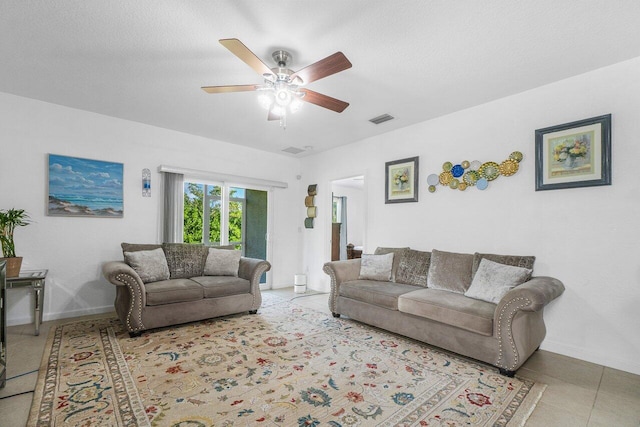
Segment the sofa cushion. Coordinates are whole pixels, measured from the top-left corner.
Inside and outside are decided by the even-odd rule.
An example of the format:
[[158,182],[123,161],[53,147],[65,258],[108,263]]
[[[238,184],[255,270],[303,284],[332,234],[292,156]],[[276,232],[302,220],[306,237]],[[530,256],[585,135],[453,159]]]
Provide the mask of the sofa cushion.
[[493,335],[493,319],[496,305],[488,302],[466,297],[460,294],[442,290],[432,289],[422,289],[403,294],[398,299],[398,311],[426,318],[487,336]]
[[506,265],[514,266],[532,270],[535,262],[535,256],[500,255],[496,254],[485,254],[475,252],[472,270],[472,275],[475,275],[482,259],[488,259],[491,261]]
[[510,290],[526,281],[530,278],[532,270],[514,266],[497,263],[485,258],[482,259],[469,289],[465,292],[465,296],[497,304]]
[[431,257],[431,253],[409,249],[403,253],[396,274],[396,282],[400,283],[427,287],[427,276]]
[[160,247],[152,250],[139,250],[131,252],[124,252],[124,258],[126,263],[131,266],[141,279],[143,283],[149,283],[169,279],[169,270],[163,250]]
[[151,306],[199,300],[204,297],[203,287],[194,281],[187,279],[174,279],[150,283],[145,286],[146,292],[146,305]]
[[394,253],[394,260],[391,275],[391,281],[396,281],[396,276],[397,270],[401,260],[402,256],[406,251],[410,249],[409,247],[396,248],[384,247],[377,247],[374,253],[376,255],[382,255],[390,253]]
[[416,286],[403,284],[393,284],[389,282],[385,282],[368,280],[355,280],[341,284],[339,291],[340,296],[364,302],[392,310],[398,310],[398,296],[421,288]]
[[126,243],[124,242],[120,244],[124,255],[124,252],[129,252],[144,251],[158,249],[158,248],[162,248],[162,244],[136,244]]
[[360,266],[359,279],[364,280],[390,281],[392,268],[394,257],[394,253],[387,253],[389,254],[379,255],[363,254],[361,257],[361,262]]
[[192,280],[203,286],[205,298],[211,298],[250,293],[251,288],[249,280],[230,276],[202,276],[192,278]]
[[208,247],[199,244],[177,243],[163,243],[163,247],[172,279],[181,278],[189,278],[203,275],[205,261],[208,253]]
[[472,267],[474,258],[474,254],[464,254],[441,251],[434,249],[431,254],[430,264],[427,279],[427,285],[429,288],[449,291],[463,294],[470,286],[472,279]]
[[209,276],[237,276],[238,274],[239,265],[242,252],[237,250],[220,249],[216,248],[209,248],[204,267],[204,275]]

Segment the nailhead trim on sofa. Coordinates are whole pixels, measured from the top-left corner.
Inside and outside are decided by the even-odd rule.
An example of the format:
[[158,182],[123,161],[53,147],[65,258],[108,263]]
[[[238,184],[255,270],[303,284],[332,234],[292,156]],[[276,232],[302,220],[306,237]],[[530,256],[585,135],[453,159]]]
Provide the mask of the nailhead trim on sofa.
[[127,316],[127,327],[130,332],[140,331],[146,329],[143,324],[141,316],[141,311],[142,310],[138,309],[138,321],[139,327],[134,328],[131,323],[131,319],[136,302],[140,308],[142,304],[142,296],[140,290],[138,286],[134,286],[128,279],[136,280],[129,275],[123,274],[116,275],[116,279],[127,286],[130,292],[134,297],[130,305]]
[[[529,299],[523,297],[519,297],[510,301],[502,308],[498,318],[498,335],[499,353],[496,365],[509,370],[514,370],[518,362],[518,354],[517,349],[513,340],[511,326],[516,313],[521,309],[531,304]],[[502,321],[508,307],[518,303],[508,314],[506,326],[507,330],[509,343],[514,356],[513,364],[509,367],[506,366],[506,361],[503,361],[504,355],[504,351],[502,343],[503,338],[502,335]]]

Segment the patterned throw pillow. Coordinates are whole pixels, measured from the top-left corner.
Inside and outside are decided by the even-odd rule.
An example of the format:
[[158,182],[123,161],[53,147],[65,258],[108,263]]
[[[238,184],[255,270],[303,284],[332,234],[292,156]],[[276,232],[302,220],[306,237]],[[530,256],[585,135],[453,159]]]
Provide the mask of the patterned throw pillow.
[[396,274],[396,282],[399,283],[427,287],[427,276],[429,268],[431,253],[409,249],[402,256]]
[[170,276],[168,267],[164,252],[160,247],[152,250],[142,250],[130,252],[124,252],[124,258],[126,263],[133,268],[139,276],[143,283],[149,283],[164,280],[168,280]]
[[491,261],[506,265],[514,266],[533,270],[533,266],[535,262],[535,256],[500,255],[496,254],[484,254],[475,252],[474,257],[472,272],[474,277],[482,259],[487,259]]
[[394,253],[394,258],[391,275],[391,281],[396,282],[396,276],[397,270],[401,260],[403,254],[411,248],[407,247],[397,248],[385,247],[377,247],[374,253],[376,255],[383,255],[391,253]]
[[170,272],[171,279],[182,278],[188,278],[202,276],[204,268],[205,261],[208,254],[208,247],[199,244],[177,243],[164,243],[162,245]]
[[512,289],[528,280],[533,270],[524,268],[497,263],[485,258],[481,260],[471,285],[464,295],[473,298],[497,304],[502,298],[506,294]]
[[474,257],[472,254],[451,253],[434,249],[431,254],[431,259],[427,279],[427,286],[430,288],[449,291],[463,294],[470,286],[472,279],[472,268]]
[[238,276],[239,265],[241,256],[241,251],[224,249],[210,248],[209,247],[204,269],[204,275],[209,276]]
[[361,260],[360,272],[359,279],[364,280],[389,281],[391,280],[391,274],[394,257],[393,253],[382,255],[377,255],[363,254]]

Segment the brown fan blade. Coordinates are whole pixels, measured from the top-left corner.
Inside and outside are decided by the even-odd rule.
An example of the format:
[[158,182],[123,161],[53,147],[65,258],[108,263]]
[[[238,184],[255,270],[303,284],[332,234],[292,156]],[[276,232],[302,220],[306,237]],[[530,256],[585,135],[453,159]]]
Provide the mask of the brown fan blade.
[[269,121],[280,120],[280,116],[278,116],[272,113],[271,110],[269,110],[267,120]]
[[346,109],[349,105],[349,103],[333,98],[323,94],[306,89],[299,89],[306,94],[300,100],[307,102],[332,110],[336,112],[340,113]]
[[307,84],[342,71],[352,67],[350,62],[342,52],[338,52],[306,67],[290,76],[292,82],[297,76],[304,82],[301,84]]
[[261,86],[257,85],[229,85],[227,86],[207,86],[202,88],[205,92],[213,94],[216,93],[243,92],[244,91],[254,91]]
[[240,41],[237,39],[233,38],[231,39],[223,39],[219,40],[220,43],[257,72],[260,76],[267,74],[274,75],[271,69],[265,64],[250,50]]

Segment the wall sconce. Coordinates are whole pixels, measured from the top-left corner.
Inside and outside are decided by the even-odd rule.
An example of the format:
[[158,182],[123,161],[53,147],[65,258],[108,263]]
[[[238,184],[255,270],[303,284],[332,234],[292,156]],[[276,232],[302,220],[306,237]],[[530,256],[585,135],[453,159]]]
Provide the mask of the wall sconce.
[[149,169],[146,168],[142,170],[142,196],[145,197],[151,197],[151,173]]

